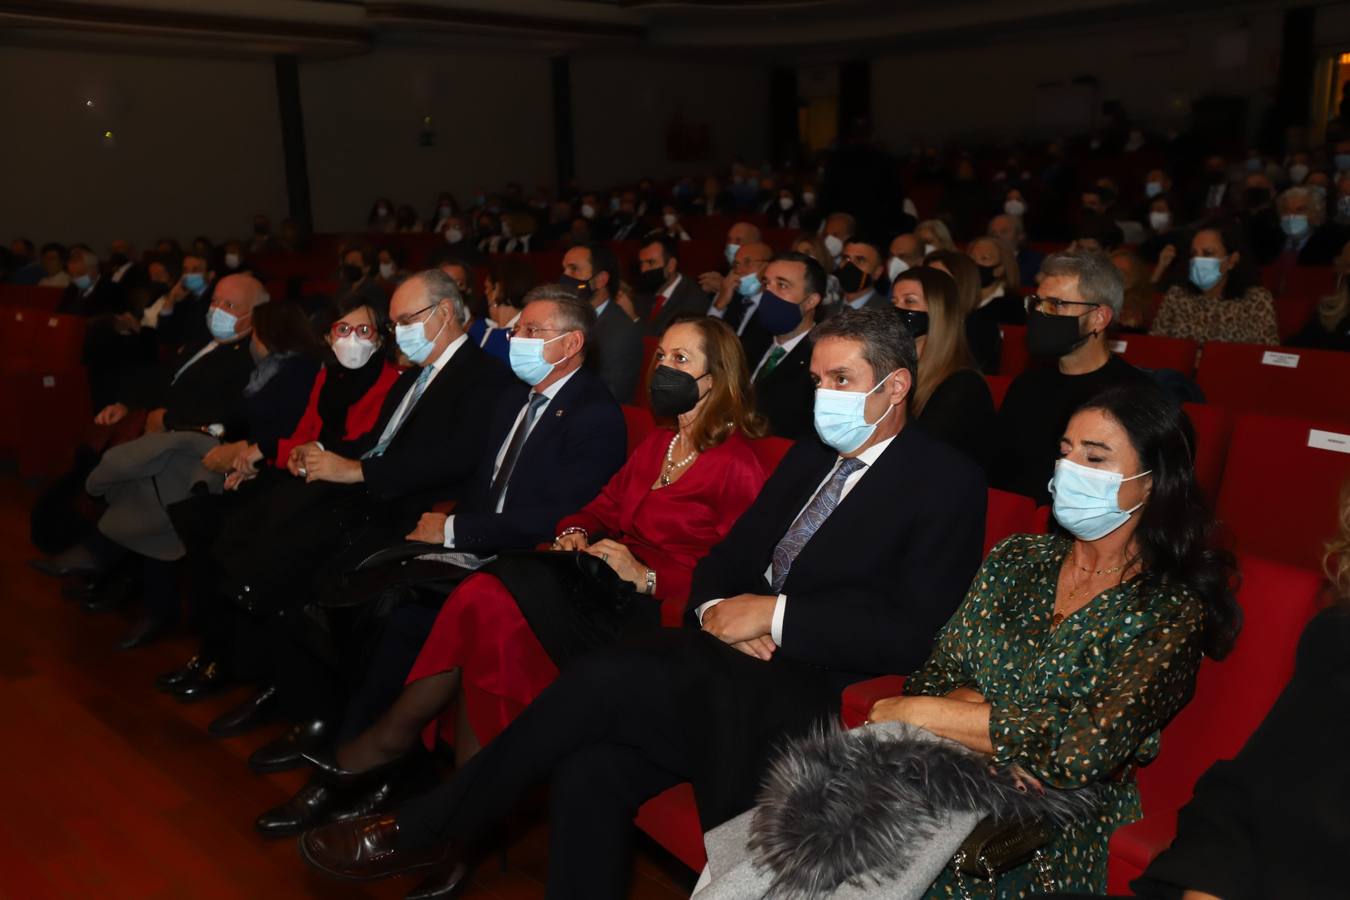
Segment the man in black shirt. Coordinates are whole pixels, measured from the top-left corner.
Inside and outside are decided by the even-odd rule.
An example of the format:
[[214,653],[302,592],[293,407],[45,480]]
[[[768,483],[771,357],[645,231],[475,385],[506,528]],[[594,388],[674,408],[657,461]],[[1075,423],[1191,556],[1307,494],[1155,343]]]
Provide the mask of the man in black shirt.
[[1039,361],[1012,382],[999,412],[992,486],[1032,497],[1042,504],[1050,501],[1047,485],[1051,477],[1060,439],[1070,415],[1079,405],[1106,387],[1148,379],[1147,375],[1109,352],[1105,331],[1121,310],[1124,294],[1123,278],[1105,254],[1088,251],[1073,251],[1047,256],[1041,270],[1043,277],[1036,296],[1029,301],[1027,347]]

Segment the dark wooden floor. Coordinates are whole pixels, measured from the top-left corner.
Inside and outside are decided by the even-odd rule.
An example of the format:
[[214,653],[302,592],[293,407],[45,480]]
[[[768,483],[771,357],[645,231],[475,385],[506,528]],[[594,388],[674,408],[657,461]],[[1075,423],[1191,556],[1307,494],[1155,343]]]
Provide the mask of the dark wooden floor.
[[[294,840],[268,841],[256,835],[251,824],[257,813],[283,800],[305,781],[301,772],[255,777],[243,764],[248,754],[281,728],[224,741],[207,737],[205,724],[244,696],[237,692],[188,706],[152,689],[153,676],[180,664],[191,654],[193,642],[184,636],[126,654],[112,648],[130,621],[119,615],[91,616],[60,596],[59,585],[23,565],[34,553],[28,541],[28,509],[35,492],[11,475],[0,473],[0,601],[4,604],[0,629],[0,897],[17,900],[147,898],[398,898],[417,882],[404,878],[358,888],[321,879],[300,861]],[[540,824],[513,845],[506,871],[494,861],[482,866],[465,898],[542,898],[547,834]],[[688,895],[683,873],[656,849],[640,853],[631,897],[637,900],[665,900]]]

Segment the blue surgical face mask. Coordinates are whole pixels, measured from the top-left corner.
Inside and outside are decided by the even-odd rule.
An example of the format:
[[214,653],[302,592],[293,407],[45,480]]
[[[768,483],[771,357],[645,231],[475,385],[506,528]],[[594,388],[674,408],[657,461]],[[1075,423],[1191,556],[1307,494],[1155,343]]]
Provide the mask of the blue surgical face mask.
[[884,386],[894,372],[892,372],[868,392],[855,392],[818,388],[815,393],[813,416],[815,428],[822,441],[842,454],[851,453],[870,439],[885,413],[873,423],[866,422],[865,404],[868,397]]
[[1162,183],[1155,181],[1148,181],[1145,186],[1145,193],[1148,198],[1154,198],[1162,193]]
[[204,290],[206,286],[205,276],[201,273],[186,273],[183,277],[184,287],[194,294],[201,294]]
[[544,360],[544,348],[547,344],[565,337],[566,333],[550,339],[512,337],[509,342],[508,351],[510,367],[518,378],[533,387],[547,378],[557,366],[566,361],[567,357],[554,363]]
[[1263,165],[1262,161],[1258,156],[1246,159],[1245,166],[1248,172],[1258,172],[1263,169]]
[[1337,153],[1334,157],[1334,163],[1337,170],[1342,172],[1350,170],[1350,153]]
[[737,292],[744,297],[750,297],[760,292],[763,288],[757,273],[751,273],[742,277],[737,286]]
[[775,335],[787,334],[797,328],[802,323],[802,313],[800,305],[785,300],[779,297],[769,289],[765,289],[756,311],[757,322],[770,334]]
[[239,318],[222,308],[213,306],[208,310],[207,319],[208,329],[213,339],[219,342],[230,342],[236,340],[239,336],[236,331]]
[[725,248],[725,255],[728,265],[734,265],[735,258],[740,249],[740,245],[735,243],[728,243]]
[[1190,262],[1189,269],[1189,277],[1193,284],[1202,290],[1208,290],[1216,285],[1223,277],[1222,266],[1222,260],[1216,257],[1193,257]]
[[1053,499],[1053,512],[1058,522],[1077,538],[1087,541],[1100,539],[1121,527],[1133,513],[1143,506],[1142,502],[1128,510],[1121,510],[1118,499],[1121,483],[1150,475],[1151,470],[1126,478],[1119,473],[1084,466],[1067,459],[1059,459],[1048,487]]
[[92,276],[85,274],[71,279],[71,283],[81,291],[88,290],[92,283]]
[[1283,230],[1289,237],[1296,238],[1300,237],[1308,231],[1309,225],[1307,216],[1299,214],[1297,215],[1285,215],[1281,217],[1281,226]]
[[429,356],[436,340],[449,320],[447,316],[433,338],[428,338],[425,333],[425,322],[403,325],[396,325],[395,332],[396,342],[401,352],[415,365],[422,365]]

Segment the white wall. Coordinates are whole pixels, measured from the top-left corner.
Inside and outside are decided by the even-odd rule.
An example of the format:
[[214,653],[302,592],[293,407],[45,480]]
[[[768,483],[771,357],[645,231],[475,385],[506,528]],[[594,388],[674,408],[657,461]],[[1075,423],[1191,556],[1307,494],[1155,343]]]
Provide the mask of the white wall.
[[[583,186],[631,182],[645,175],[664,177],[701,172],[728,164],[734,157],[759,162],[767,156],[769,74],[767,65],[727,63],[715,57],[688,58],[593,55],[574,56],[571,68],[577,176]],[[709,126],[710,160],[685,163],[669,161],[666,146],[668,128],[678,115],[685,121]]]
[[1102,83],[1098,100],[1121,99],[1133,123],[1161,129],[1187,126],[1191,101],[1211,92],[1249,97],[1249,121],[1254,128],[1271,99],[1277,76],[1282,20],[1280,13],[1263,13],[1249,16],[1191,15],[1181,19],[1108,23],[1071,33],[1023,35],[978,46],[889,55],[876,60],[873,70],[873,103],[878,135],[894,148],[908,147],[917,138],[1044,136],[1087,132],[1085,92],[1066,84],[1077,75],[1093,75]]
[[[301,68],[301,88],[315,229],[321,232],[360,228],[376,196],[387,195],[397,204],[411,203],[422,217],[428,215],[439,190],[451,190],[465,204],[477,189],[497,190],[508,180],[519,180],[529,192],[538,183],[551,184],[554,178],[553,130],[548,58],[508,54],[474,55],[383,47],[371,55],[329,62],[305,62]],[[418,139],[423,116],[431,115],[437,138],[435,147],[421,147]]]
[[[89,242],[103,254],[110,239],[128,237],[143,247],[163,235],[186,241],[203,232],[217,239],[248,233],[254,211],[283,215],[285,201],[284,163],[279,134],[273,66],[270,61],[225,61],[9,48],[0,49],[0,122],[4,122],[0,146],[0,236],[26,235],[37,241]],[[116,142],[110,146],[101,135],[112,129]]]

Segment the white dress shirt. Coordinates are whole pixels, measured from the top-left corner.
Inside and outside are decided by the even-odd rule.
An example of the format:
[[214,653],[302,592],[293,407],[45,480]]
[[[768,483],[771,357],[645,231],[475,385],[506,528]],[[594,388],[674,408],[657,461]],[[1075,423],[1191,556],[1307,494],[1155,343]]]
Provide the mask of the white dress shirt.
[[[458,349],[466,343],[468,339],[467,334],[461,334],[458,338],[451,342],[443,352],[431,365],[434,367],[420,395],[424,397],[437,376],[442,372]],[[414,391],[411,386],[404,394],[390,419],[389,423],[398,423],[389,434],[395,435],[402,426],[404,418],[411,412],[409,405],[413,398]],[[321,443],[316,442],[320,449],[324,449]],[[390,430],[387,423],[385,431]]]
[[[529,405],[528,401],[523,405],[506,437],[503,441],[495,458],[491,482],[496,479],[516,431],[521,427]],[[546,399],[535,416],[530,426],[531,431],[541,422],[552,401],[578,370],[575,370],[540,392]],[[454,527],[455,515],[449,515],[444,526],[444,538],[443,545],[447,548],[453,548],[455,542]],[[499,500],[494,512],[500,513],[504,507],[506,495],[509,491],[509,484]]]
[[854,310],[861,310],[877,295],[874,288],[869,288],[867,292],[852,300],[845,300],[845,304]]
[[1001,282],[996,288],[994,292],[980,302],[978,308],[983,308],[993,301],[1005,295],[1004,287]]
[[[864,465],[848,476],[841,490],[839,503],[842,503],[844,499],[861,480],[884,451],[894,441],[894,436],[876,444],[859,454],[857,458]],[[770,635],[776,645],[782,646],[782,640],[787,598],[785,594],[780,593],[777,598],[773,615]],[[823,487],[827,484],[841,463],[844,457],[839,457],[826,475],[821,481],[798,513],[793,519],[793,523],[810,504]],[[700,624],[706,611],[727,598],[718,598],[707,602],[699,606],[696,611]],[[773,567],[771,561],[764,574],[767,581],[773,582]]]
[[[736,330],[736,335],[741,336],[749,322],[752,318],[763,296],[763,290],[745,299],[745,312]],[[727,308],[717,308],[715,300],[710,304],[707,315],[724,320]],[[726,307],[729,308],[730,302]]]
[[758,362],[751,374],[751,382],[758,375],[759,371],[766,363],[776,347],[781,347],[784,351],[783,360],[792,353],[811,330],[807,329],[783,342],[779,343],[779,338],[775,337]]

